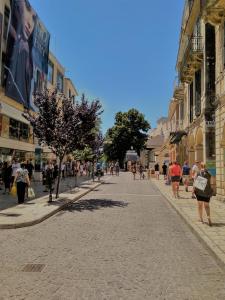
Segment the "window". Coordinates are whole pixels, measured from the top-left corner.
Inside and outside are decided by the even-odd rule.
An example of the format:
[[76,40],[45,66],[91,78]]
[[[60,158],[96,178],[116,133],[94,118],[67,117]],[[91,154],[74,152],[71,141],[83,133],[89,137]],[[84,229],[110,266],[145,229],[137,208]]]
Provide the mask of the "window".
[[201,115],[201,70],[198,70],[195,74],[195,114],[197,117]]
[[9,136],[10,138],[25,141],[27,141],[29,137],[29,128],[27,124],[20,122],[16,120],[10,118],[9,131]]
[[7,40],[8,32],[9,19],[10,15],[10,9],[6,6],[5,5],[4,14],[4,24],[3,33],[3,37],[5,41]]
[[1,73],[1,85],[4,87],[6,84],[6,68],[5,70],[4,66],[6,63],[6,55],[3,51],[2,53],[2,58]]
[[48,80],[52,85],[53,83],[54,77],[53,79],[54,71],[54,66],[52,62],[50,60],[48,63]]
[[63,92],[63,76],[58,70],[57,75],[57,88],[62,94]]
[[68,97],[71,98],[71,90],[69,89],[68,93]]

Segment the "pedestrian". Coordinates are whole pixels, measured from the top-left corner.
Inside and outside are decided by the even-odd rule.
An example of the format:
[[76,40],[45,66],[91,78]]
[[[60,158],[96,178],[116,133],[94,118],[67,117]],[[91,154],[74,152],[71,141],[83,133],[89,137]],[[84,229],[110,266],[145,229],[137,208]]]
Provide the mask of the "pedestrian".
[[133,178],[135,181],[136,173],[136,166],[134,163],[131,168],[132,174],[133,174]]
[[171,168],[171,174],[172,190],[175,198],[179,198],[179,186],[182,172],[181,169],[180,165],[175,161],[172,165]]
[[143,179],[144,179],[144,170],[142,165],[139,166],[140,180]]
[[4,183],[5,189],[3,194],[6,194],[8,189],[8,195],[10,192],[10,187],[12,171],[11,165],[7,162],[5,162],[3,163],[2,174],[2,179]]
[[28,170],[24,167],[26,167],[25,163],[22,163],[20,168],[17,169],[15,175],[13,184],[16,185],[17,190],[18,204],[20,204],[24,203],[26,190],[27,186],[31,185],[30,184],[29,176],[28,175]]
[[117,161],[115,165],[115,168],[116,176],[119,176],[120,167],[119,166],[119,162]]
[[159,166],[158,162],[157,162],[154,167],[155,171],[155,177],[158,181],[159,179]]
[[66,166],[64,162],[61,164],[62,180],[63,179],[65,179],[65,168]]
[[114,164],[112,162],[110,165],[110,175],[113,175],[114,171]]
[[18,160],[16,159],[12,161],[12,173],[11,182],[11,186],[14,182],[14,181],[16,174],[17,168],[18,170],[21,166]]
[[166,164],[165,163],[164,161],[162,168],[164,177],[164,180],[168,179],[167,178],[167,168],[168,168]]
[[50,161],[49,161],[45,168],[45,178],[46,190],[50,192],[49,199],[48,203],[49,202],[52,202],[52,193],[54,189],[54,183],[57,176],[58,170],[57,171],[54,164]]
[[210,205],[209,207],[210,198],[211,198],[213,194],[213,190],[211,186],[211,176],[207,169],[206,168],[204,163],[202,161],[200,165],[200,169],[198,172],[195,180],[197,181],[198,180],[198,176],[205,178],[206,180],[205,188],[203,190],[195,186],[195,194],[197,199],[198,205],[198,207],[199,221],[203,223],[203,206],[204,206],[208,221],[208,225],[211,226],[212,226],[212,224],[210,214]]
[[[192,181],[194,182],[200,169],[199,161],[197,160],[196,160],[192,167],[191,172]],[[194,186],[193,184],[192,193],[192,197],[193,199],[197,198],[195,196],[195,191]]]
[[32,163],[32,160],[28,161],[27,160],[26,168],[28,171],[28,175],[31,182],[33,174],[34,167]]
[[182,175],[183,183],[185,187],[185,191],[188,192],[189,183],[190,177],[190,166],[188,165],[188,161],[185,161],[183,166],[182,169]]
[[80,171],[80,176],[83,176],[84,168],[83,163],[81,161],[79,169]]

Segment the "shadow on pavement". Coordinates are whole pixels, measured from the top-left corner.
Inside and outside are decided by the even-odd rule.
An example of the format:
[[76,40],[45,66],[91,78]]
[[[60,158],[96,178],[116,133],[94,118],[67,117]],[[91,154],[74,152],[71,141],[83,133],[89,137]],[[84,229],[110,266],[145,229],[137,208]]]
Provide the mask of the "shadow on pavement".
[[21,214],[11,213],[0,213],[1,216],[10,217],[17,217],[21,216]]
[[225,223],[214,223],[213,221],[213,225],[212,223],[213,227],[225,227]]
[[122,208],[127,206],[128,204],[128,203],[121,201],[116,201],[105,199],[89,199],[87,200],[82,200],[78,202],[73,203],[62,211],[76,212],[76,211],[81,212],[86,210],[91,211],[97,210],[98,209],[105,208],[120,207]]

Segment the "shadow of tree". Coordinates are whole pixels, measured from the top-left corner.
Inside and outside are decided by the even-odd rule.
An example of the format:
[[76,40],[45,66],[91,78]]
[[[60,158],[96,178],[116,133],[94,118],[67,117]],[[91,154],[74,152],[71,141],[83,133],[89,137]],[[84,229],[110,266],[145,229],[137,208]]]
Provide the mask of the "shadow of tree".
[[103,208],[121,207],[122,208],[126,207],[128,204],[128,203],[121,201],[115,201],[107,199],[90,199],[86,200],[82,200],[78,202],[73,203],[62,211],[68,211],[72,212],[76,211],[81,212],[86,210],[91,211],[97,210]]

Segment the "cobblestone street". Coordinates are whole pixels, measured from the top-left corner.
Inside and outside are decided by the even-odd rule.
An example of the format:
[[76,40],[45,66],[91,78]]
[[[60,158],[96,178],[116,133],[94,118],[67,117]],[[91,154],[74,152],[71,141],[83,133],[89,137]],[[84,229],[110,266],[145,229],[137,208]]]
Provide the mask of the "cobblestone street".
[[[131,173],[123,173],[118,177],[114,176],[94,191],[88,194],[80,200],[51,218],[36,226],[18,229],[0,230],[0,280],[1,284],[0,299],[31,300],[41,299],[46,300],[107,299],[130,299],[141,300],[145,299],[198,300],[225,300],[225,274],[209,251],[200,242],[155,186],[149,180],[133,180]],[[31,268],[28,264],[38,264]]]

